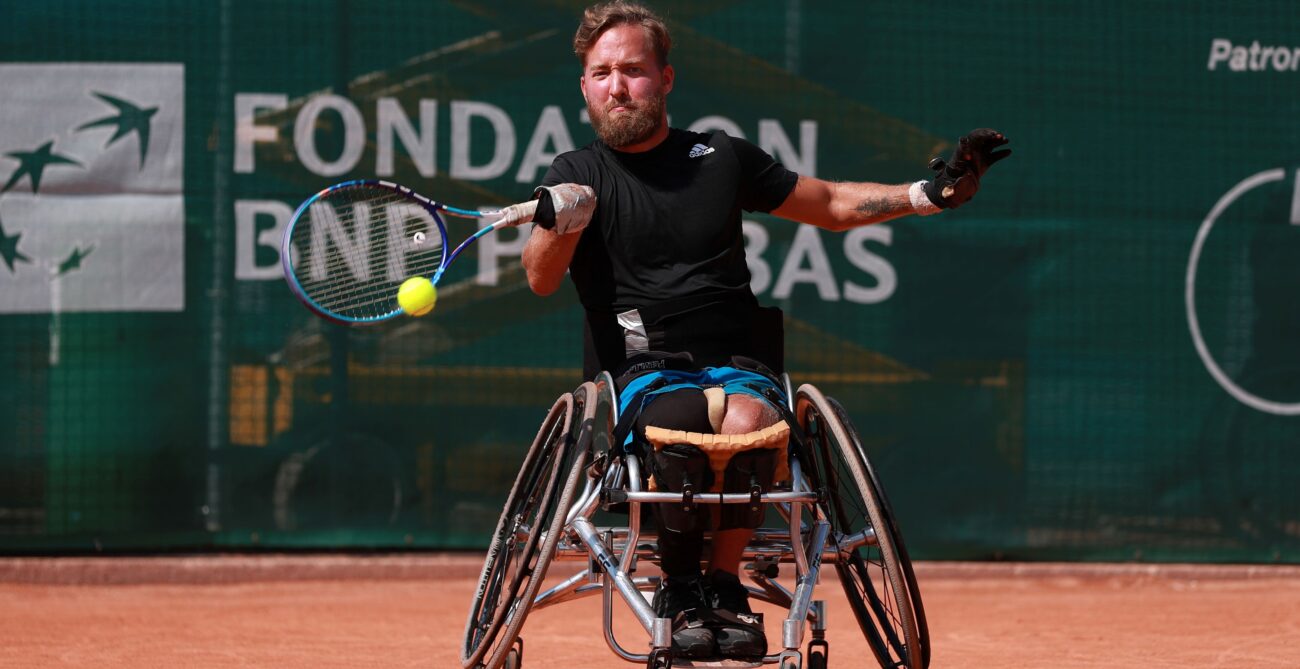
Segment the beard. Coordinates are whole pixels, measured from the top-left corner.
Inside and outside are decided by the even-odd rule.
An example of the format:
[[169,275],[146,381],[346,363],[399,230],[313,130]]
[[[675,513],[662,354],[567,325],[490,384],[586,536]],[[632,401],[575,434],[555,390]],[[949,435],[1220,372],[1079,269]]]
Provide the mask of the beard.
[[[588,109],[593,129],[603,142],[614,149],[634,145],[649,139],[661,126],[665,108],[665,96],[658,93],[642,102],[610,100],[601,108],[588,103]],[[611,115],[610,110],[621,105],[627,110],[616,115]]]

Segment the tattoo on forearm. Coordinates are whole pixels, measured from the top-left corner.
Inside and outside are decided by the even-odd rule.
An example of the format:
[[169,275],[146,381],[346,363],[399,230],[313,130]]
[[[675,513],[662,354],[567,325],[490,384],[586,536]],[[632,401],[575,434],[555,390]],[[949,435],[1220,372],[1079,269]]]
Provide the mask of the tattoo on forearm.
[[875,197],[866,199],[861,202],[855,207],[855,211],[867,217],[872,218],[893,212],[896,207],[886,197]]

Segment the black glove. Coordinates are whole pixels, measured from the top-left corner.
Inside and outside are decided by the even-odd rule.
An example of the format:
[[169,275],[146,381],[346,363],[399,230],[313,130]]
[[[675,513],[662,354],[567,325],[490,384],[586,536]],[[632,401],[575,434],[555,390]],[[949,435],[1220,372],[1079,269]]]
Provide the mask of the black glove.
[[1009,141],[1000,133],[990,128],[979,128],[960,139],[950,161],[946,162],[940,158],[933,159],[928,167],[936,172],[935,177],[925,184],[924,190],[930,201],[940,208],[957,208],[972,198],[978,190],[980,179],[991,166],[1011,154],[1009,149],[994,151]]

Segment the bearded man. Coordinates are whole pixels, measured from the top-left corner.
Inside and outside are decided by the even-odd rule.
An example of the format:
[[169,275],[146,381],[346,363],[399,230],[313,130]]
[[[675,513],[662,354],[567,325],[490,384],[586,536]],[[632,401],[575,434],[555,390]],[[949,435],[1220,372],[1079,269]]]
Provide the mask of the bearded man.
[[[696,443],[652,444],[647,429],[658,428],[695,434],[740,435],[763,430],[781,421],[783,338],[781,311],[760,306],[750,288],[741,223],[742,211],[758,211],[837,232],[910,214],[930,215],[969,201],[986,169],[1011,151],[993,151],[1008,141],[998,132],[983,128],[963,137],[951,161],[932,161],[933,178],[904,185],[831,182],[796,174],[751,143],[719,131],[700,133],[668,127],[666,100],[676,77],[669,59],[671,40],[665,23],[646,6],[618,0],[587,8],[572,44],[583,68],[579,83],[598,140],[555,159],[538,190],[536,225],[522,255],[530,286],[538,295],[554,294],[568,272],[584,309],[584,373],[588,379],[607,369],[618,379],[621,408],[636,415],[626,448],[649,464],[650,475],[659,490],[680,491],[685,483],[701,489],[736,484],[746,493],[754,480],[767,486],[782,464],[773,451],[751,451],[733,457],[720,481]],[[754,659],[766,654],[767,644],[761,618],[753,613],[738,575],[742,555],[762,515],[727,506],[688,513],[664,504],[656,512],[662,578],[652,604],[658,616],[673,619],[673,649],[678,657]],[[705,533],[711,534],[707,564],[704,559]]]

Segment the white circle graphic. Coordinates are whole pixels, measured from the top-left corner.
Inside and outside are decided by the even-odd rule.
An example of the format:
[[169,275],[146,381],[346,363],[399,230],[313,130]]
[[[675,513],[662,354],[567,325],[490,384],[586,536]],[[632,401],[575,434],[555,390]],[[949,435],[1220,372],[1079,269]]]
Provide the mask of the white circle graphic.
[[1217,220],[1228,207],[1246,193],[1262,185],[1282,180],[1286,170],[1279,168],[1258,173],[1240,182],[1224,195],[1211,210],[1199,228],[1190,254],[1185,281],[1185,301],[1188,324],[1195,348],[1205,367],[1218,384],[1238,401],[1260,411],[1280,415],[1300,415],[1300,403],[1283,403],[1260,397],[1240,387],[1220,367],[1209,350],[1203,338],[1195,306],[1195,282],[1201,251],[1210,231]]

